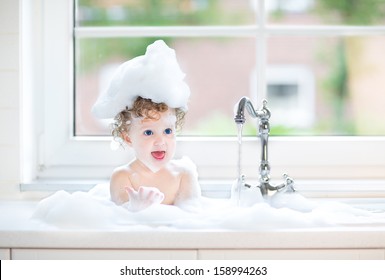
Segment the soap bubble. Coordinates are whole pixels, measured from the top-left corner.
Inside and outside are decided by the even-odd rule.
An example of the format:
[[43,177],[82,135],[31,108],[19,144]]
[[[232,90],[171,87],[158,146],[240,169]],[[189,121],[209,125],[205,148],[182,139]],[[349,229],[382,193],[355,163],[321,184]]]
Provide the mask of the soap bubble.
[[91,229],[95,228],[102,229],[108,228],[121,229],[183,229],[206,230],[220,229],[241,230],[262,230],[340,226],[385,225],[385,213],[375,213],[336,201],[314,201],[306,198],[298,193],[280,193],[251,205],[239,207],[231,199],[217,199],[202,197],[195,202],[194,207],[181,208],[170,205],[153,205],[143,211],[131,212],[120,206],[115,205],[109,198],[109,183],[95,185],[89,192],[76,192],[71,194],[64,191],[60,191],[39,202],[32,217],[49,225],[60,228]]

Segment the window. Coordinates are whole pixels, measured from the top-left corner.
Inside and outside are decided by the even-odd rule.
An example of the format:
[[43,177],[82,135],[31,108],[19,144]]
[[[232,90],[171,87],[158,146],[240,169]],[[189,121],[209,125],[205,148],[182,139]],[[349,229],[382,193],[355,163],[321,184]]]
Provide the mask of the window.
[[[265,97],[272,112],[269,154],[273,179],[286,171],[294,178],[351,178],[384,178],[385,154],[385,125],[383,121],[385,98],[382,78],[385,71],[385,62],[382,55],[382,46],[385,39],[385,17],[383,2],[372,11],[366,6],[353,11],[347,15],[330,1],[318,0],[282,1],[249,0],[235,1],[196,0],[182,1],[126,1],[126,6],[120,1],[35,1],[29,8],[39,11],[40,19],[31,17],[32,29],[36,34],[34,49],[35,60],[29,63],[39,65],[39,57],[44,61],[39,72],[33,74],[37,85],[31,93],[45,101],[36,104],[37,129],[33,130],[38,148],[35,156],[38,168],[33,177],[44,179],[107,179],[114,167],[128,161],[133,156],[130,150],[112,152],[109,147],[108,125],[91,117],[90,109],[96,98],[103,90],[114,68],[123,61],[144,53],[146,45],[159,38],[163,39],[175,50],[192,90],[190,109],[183,133],[179,138],[177,156],[188,155],[196,162],[201,179],[234,179],[236,175],[237,150],[236,127],[232,119],[233,107],[242,95],[249,96],[258,108]],[[242,171],[250,178],[257,178],[260,148],[256,133],[256,121],[248,118],[244,131]]]
[[289,65],[276,65],[268,67],[266,75],[267,87],[267,98],[269,106],[274,114],[272,120],[272,133],[300,133],[300,131],[314,127],[316,106],[315,105],[315,91],[316,86],[314,77],[311,71],[306,66]]

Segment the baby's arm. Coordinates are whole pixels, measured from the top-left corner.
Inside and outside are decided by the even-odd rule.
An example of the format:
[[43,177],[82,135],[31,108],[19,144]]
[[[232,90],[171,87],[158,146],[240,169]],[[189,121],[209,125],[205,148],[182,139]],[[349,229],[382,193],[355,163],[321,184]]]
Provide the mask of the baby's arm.
[[175,205],[181,208],[185,208],[198,203],[201,196],[201,190],[200,185],[198,181],[198,175],[195,164],[188,158],[184,158],[181,160],[182,164],[182,175],[179,189],[178,194],[175,200],[174,205]]
[[127,171],[124,170],[120,168],[116,169],[115,169],[111,176],[110,183],[110,190],[111,200],[118,205],[125,203],[129,200],[129,197],[126,189],[127,187],[131,187],[131,183],[128,176]]

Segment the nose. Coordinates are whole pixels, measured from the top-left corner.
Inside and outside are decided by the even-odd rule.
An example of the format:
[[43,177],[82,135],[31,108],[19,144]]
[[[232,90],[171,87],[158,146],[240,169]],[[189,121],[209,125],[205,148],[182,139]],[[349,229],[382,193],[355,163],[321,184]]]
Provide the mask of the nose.
[[154,146],[160,147],[158,146],[164,146],[165,144],[165,140],[163,135],[158,135],[155,140],[154,142]]

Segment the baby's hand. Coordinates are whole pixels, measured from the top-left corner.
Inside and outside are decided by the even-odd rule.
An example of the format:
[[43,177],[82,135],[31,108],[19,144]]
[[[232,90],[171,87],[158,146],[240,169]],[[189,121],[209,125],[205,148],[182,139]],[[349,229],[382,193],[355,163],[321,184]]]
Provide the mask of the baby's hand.
[[158,188],[141,186],[138,190],[139,191],[135,191],[132,187],[127,187],[126,190],[128,194],[129,198],[129,202],[124,205],[131,211],[137,212],[138,211],[145,209],[154,204],[159,204],[163,201],[164,197],[164,194],[157,189]]

